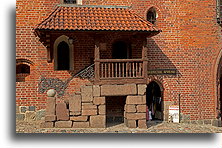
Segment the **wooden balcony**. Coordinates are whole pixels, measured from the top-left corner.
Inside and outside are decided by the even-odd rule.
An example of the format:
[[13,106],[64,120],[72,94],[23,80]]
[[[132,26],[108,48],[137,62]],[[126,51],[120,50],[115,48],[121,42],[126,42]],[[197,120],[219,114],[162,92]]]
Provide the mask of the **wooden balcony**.
[[106,84],[120,84],[135,83],[137,84],[146,83],[147,77],[147,66],[148,61],[146,56],[147,51],[147,47],[143,46],[142,53],[142,58],[140,59],[100,59],[99,56],[99,47],[95,45],[95,79],[94,83],[101,85]]

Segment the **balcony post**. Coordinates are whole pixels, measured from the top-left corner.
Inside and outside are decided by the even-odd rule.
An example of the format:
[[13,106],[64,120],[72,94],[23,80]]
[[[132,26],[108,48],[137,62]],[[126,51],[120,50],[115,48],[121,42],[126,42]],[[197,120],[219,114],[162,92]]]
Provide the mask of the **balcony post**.
[[148,50],[147,45],[147,41],[145,41],[143,42],[142,53],[143,67],[143,77],[146,78],[148,77],[147,73],[148,67],[148,61],[147,54]]
[[100,61],[99,63],[100,55],[99,46],[99,42],[96,42],[95,45],[94,58],[95,58],[94,63],[95,61],[95,81],[98,82],[100,78]]

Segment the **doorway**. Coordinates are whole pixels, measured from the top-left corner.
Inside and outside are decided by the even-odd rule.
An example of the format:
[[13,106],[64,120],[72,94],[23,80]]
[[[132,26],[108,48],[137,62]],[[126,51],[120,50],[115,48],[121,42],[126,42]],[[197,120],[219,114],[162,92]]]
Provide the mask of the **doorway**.
[[163,119],[163,107],[162,92],[159,85],[154,81],[153,81],[147,86],[146,93],[146,99],[148,110],[148,112],[150,116],[149,115],[149,120],[157,120],[162,121]]
[[112,46],[112,58],[115,59],[127,59],[131,58],[131,49],[130,44],[129,46],[126,42],[122,41],[119,41],[115,42]]
[[106,123],[107,127],[108,127],[116,125],[123,123],[124,123],[124,108],[126,101],[126,96],[108,96],[110,97],[106,97]]

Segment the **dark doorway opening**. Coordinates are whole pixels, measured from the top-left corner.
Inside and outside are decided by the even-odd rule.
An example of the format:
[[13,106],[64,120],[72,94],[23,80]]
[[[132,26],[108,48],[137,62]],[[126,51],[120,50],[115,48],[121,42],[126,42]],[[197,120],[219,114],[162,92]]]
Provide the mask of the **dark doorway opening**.
[[124,123],[124,108],[126,101],[126,96],[108,96],[110,97],[106,97],[106,123],[107,127],[108,127],[116,125],[123,123]]
[[57,64],[58,67],[56,68],[59,70],[69,70],[70,66],[70,53],[68,44],[66,42],[62,41],[63,42],[59,43],[57,51],[57,61],[58,59]]
[[162,93],[159,85],[154,81],[153,81],[147,86],[146,93],[146,99],[148,108],[148,112],[150,116],[149,115],[149,120],[158,120],[162,121],[163,119],[163,111],[162,106],[163,102],[162,97]]
[[[218,117],[221,121],[221,123],[220,124],[222,123],[222,75],[220,77],[220,98],[219,99],[220,103],[218,104],[220,104],[219,108],[221,109],[219,110],[220,112],[218,115]],[[221,125],[218,126],[222,126],[222,125]]]
[[112,46],[112,58],[115,59],[129,59],[131,56],[131,48],[126,42],[122,41],[119,41],[115,42]]

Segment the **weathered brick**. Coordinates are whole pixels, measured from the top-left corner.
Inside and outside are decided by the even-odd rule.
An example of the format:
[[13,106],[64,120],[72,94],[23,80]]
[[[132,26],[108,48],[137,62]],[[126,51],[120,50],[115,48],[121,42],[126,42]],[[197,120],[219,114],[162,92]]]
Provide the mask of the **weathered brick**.
[[83,116],[92,115],[97,115],[97,110],[82,110],[82,114]]
[[75,121],[87,121],[88,117],[89,116],[76,116],[74,117],[70,117],[70,120]]
[[105,97],[94,97],[93,102],[93,104],[98,105],[105,104]]
[[69,115],[81,115],[81,112],[69,112]]
[[46,115],[55,115],[55,104],[56,106],[55,98],[53,97],[47,97],[46,104]]
[[40,128],[53,128],[54,126],[54,122],[43,122],[40,124]]
[[64,121],[69,120],[69,112],[67,108],[65,103],[60,103],[56,104],[56,114],[57,120],[59,120]]
[[138,127],[141,128],[147,128],[147,125],[146,120],[138,120]]
[[97,106],[92,104],[88,104],[90,105],[82,105],[82,110],[96,110],[97,108]]
[[146,97],[144,96],[127,96],[126,100],[126,104],[146,104]]
[[136,120],[126,120],[126,123],[127,127],[132,128],[136,128]]
[[81,88],[82,102],[89,102],[93,100],[93,95],[92,92],[93,94],[92,87],[93,86],[82,86]]
[[71,127],[76,128],[89,128],[90,127],[89,122],[73,122],[73,126]]
[[73,112],[80,112],[81,110],[81,96],[79,95],[75,95],[69,99],[69,110]]
[[98,106],[99,114],[100,115],[105,115],[106,113],[106,106],[104,105],[100,105]]
[[126,113],[126,118],[129,120],[133,120],[146,119],[146,113]]
[[55,127],[58,128],[71,128],[72,126],[72,121],[56,121],[55,123]]
[[45,117],[45,121],[56,121],[56,115],[46,115]]
[[145,84],[139,84],[137,85],[138,89],[138,95],[145,95],[146,91],[146,89],[147,85]]
[[135,113],[136,111],[136,106],[134,105],[126,105],[125,110],[127,112]]
[[101,88],[101,96],[115,96],[130,95],[136,95],[137,93],[137,89],[136,84],[127,84],[123,85],[102,85]]
[[93,85],[93,96],[96,97],[94,96],[99,97],[100,95],[100,86],[98,85]]
[[90,127],[95,128],[105,128],[106,126],[106,116],[104,115],[100,115],[96,116],[90,116]]
[[146,112],[146,105],[137,105],[136,108],[137,108],[137,112]]

